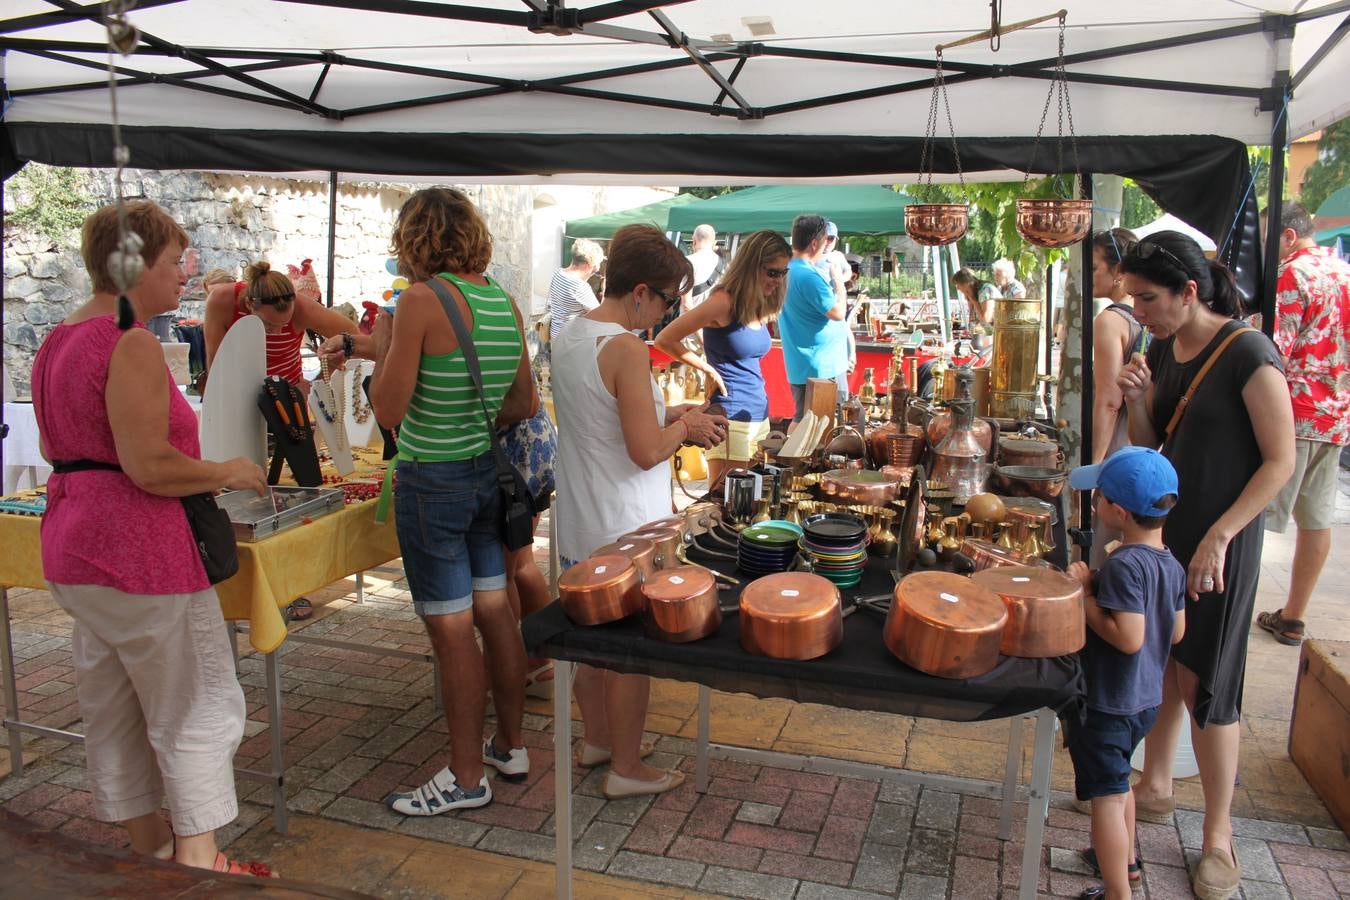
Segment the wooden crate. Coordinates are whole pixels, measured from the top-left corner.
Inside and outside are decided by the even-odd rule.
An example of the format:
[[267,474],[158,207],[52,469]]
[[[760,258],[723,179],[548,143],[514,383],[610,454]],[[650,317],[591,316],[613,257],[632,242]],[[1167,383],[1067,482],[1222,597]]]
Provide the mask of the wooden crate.
[[1289,740],[1289,755],[1344,831],[1350,832],[1350,641],[1304,640],[1302,647]]

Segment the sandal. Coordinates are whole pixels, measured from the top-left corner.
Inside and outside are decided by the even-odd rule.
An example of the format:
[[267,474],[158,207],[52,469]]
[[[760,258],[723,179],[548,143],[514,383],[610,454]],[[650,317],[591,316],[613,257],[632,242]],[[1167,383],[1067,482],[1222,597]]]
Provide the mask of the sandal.
[[544,699],[551,699],[553,695],[554,681],[555,676],[553,664],[551,660],[526,674],[525,691],[526,696]]
[[[1092,870],[1094,877],[1102,877],[1094,848],[1088,848],[1079,852],[1080,859]],[[1132,886],[1140,884],[1142,863],[1136,854],[1135,860],[1127,868],[1127,874]]]
[[313,610],[312,603],[306,598],[302,597],[297,599],[287,606],[287,615],[289,620],[296,621],[304,620],[310,618],[313,614]]
[[1305,623],[1300,620],[1283,618],[1282,610],[1259,613],[1256,620],[1257,625],[1270,633],[1279,643],[1290,646],[1297,646],[1301,644],[1305,634]]
[[219,852],[212,867],[212,871],[234,875],[240,875],[264,878],[279,878],[280,876],[263,863],[257,862],[241,862],[227,858],[224,853]]

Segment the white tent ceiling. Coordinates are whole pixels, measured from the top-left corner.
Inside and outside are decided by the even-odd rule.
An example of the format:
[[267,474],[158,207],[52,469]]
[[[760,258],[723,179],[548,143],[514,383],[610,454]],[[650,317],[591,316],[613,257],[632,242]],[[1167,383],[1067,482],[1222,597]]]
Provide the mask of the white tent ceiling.
[[[899,3],[889,0],[688,0],[636,12],[657,3],[573,0],[564,8],[586,15],[613,15],[567,36],[531,32],[522,26],[446,17],[464,14],[515,23],[547,0],[492,0],[455,4],[432,0],[144,0],[128,17],[146,35],[138,54],[118,62],[131,72],[193,77],[176,83],[129,83],[117,91],[121,119],[128,126],[306,132],[328,135],[446,132],[474,134],[722,135],[774,140],[803,134],[849,139],[922,136],[928,111],[934,45],[990,27],[988,0]],[[1289,57],[1295,79],[1334,30],[1350,27],[1350,3],[1327,0],[1083,0],[1069,5],[1067,39],[1074,125],[1079,135],[1209,134],[1268,144],[1279,104],[1257,99],[1271,85],[1277,65],[1276,32],[1260,28],[1271,14],[1298,17]],[[66,0],[6,0],[0,30],[10,101],[3,114],[7,125],[108,122],[107,88],[49,91],[103,80],[99,71],[78,63],[106,64],[106,54],[83,50],[105,40],[104,28],[93,21],[30,19],[76,6]],[[1057,27],[1051,22],[1003,36],[997,53],[984,40],[948,51],[950,109],[957,136],[995,138],[1035,134],[1057,45]],[[1312,131],[1350,113],[1350,40],[1338,42],[1294,92],[1287,112],[1291,136]],[[748,112],[722,93],[713,76],[661,35],[687,35],[720,76],[731,79]],[[1003,0],[1003,24],[1055,11],[1037,0]],[[202,61],[230,67],[285,63],[248,73],[203,75]],[[656,63],[672,67],[588,80],[577,75]],[[1007,67],[1004,77],[960,77],[967,65]],[[1116,56],[1106,50],[1159,41],[1158,49]],[[1199,43],[1177,43],[1187,37],[1214,31],[1228,36]],[[513,175],[544,174],[545,167],[533,162]],[[179,58],[174,46],[200,50],[203,57]],[[850,58],[799,58],[802,53],[852,54]],[[681,173],[647,172],[639,180],[651,181]],[[913,174],[875,171],[872,181]],[[578,160],[559,168],[584,172]],[[1057,129],[1053,109],[1046,130]],[[324,60],[344,60],[325,71]]]

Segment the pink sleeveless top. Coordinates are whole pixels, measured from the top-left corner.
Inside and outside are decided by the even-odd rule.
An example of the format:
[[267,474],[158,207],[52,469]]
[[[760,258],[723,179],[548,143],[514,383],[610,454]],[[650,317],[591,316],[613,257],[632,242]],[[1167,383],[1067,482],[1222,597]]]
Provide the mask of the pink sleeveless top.
[[[108,586],[130,594],[188,594],[210,587],[179,498],[155,496],[141,489],[120,471],[90,470],[52,475],[48,483],[48,505],[41,522],[42,560],[46,581],[59,584]],[[61,324],[46,338],[35,359],[32,374],[34,408],[47,457],[52,460],[86,459],[114,463],[118,460],[104,400],[110,359],[121,333],[112,317],[101,317],[70,325]],[[169,389],[169,442],[185,455],[200,459],[198,421],[190,406],[174,384],[166,365],[163,372]]]

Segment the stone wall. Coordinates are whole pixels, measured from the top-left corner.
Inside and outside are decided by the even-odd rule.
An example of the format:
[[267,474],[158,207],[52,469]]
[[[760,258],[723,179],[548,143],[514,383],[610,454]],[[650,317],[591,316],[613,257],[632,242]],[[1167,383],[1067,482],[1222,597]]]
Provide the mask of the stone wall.
[[[248,262],[261,258],[284,270],[284,265],[312,258],[321,286],[327,287],[327,232],[329,205],[327,182],[222,173],[131,171],[124,174],[123,196],[151,198],[169,210],[186,229],[200,257],[200,270],[189,283],[180,312],[187,317],[201,316],[200,275],[218,266],[239,274]],[[7,222],[4,233],[3,364],[20,393],[27,394],[32,357],[48,332],[89,295],[89,285],[80,256],[77,231],[57,240]],[[375,183],[340,184],[336,218],[335,303],[379,300],[394,278],[385,269],[389,237],[397,210],[418,185]],[[464,186],[482,213],[494,237],[494,261],[488,272],[519,300],[530,296],[532,187],[515,185]],[[113,195],[111,170],[92,170],[86,174],[90,209],[109,203]],[[5,207],[7,218],[21,204],[32,202],[11,181],[6,184]]]

